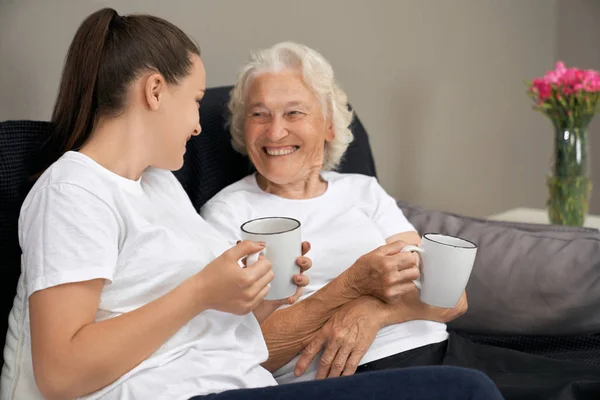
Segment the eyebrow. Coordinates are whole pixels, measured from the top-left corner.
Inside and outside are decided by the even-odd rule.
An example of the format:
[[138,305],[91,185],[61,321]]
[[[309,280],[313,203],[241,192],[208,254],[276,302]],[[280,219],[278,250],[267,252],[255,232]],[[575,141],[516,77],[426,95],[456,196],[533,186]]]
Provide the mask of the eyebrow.
[[[305,102],[299,101],[292,101],[285,104],[285,107],[308,106],[307,105]],[[252,103],[247,107],[250,108],[264,107],[266,108],[265,104],[261,102],[254,102],[256,103]]]
[[306,106],[308,105],[304,102],[300,101],[293,101],[288,103],[285,105],[289,107],[302,106]]
[[254,102],[256,103],[252,103],[247,107],[250,108],[265,107],[264,103],[260,102]]

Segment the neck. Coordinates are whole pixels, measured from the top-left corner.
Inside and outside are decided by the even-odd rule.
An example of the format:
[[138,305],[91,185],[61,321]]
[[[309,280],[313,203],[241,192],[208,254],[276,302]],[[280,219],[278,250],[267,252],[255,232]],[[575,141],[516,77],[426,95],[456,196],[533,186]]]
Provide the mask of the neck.
[[142,173],[149,165],[147,153],[139,144],[144,129],[140,120],[134,116],[124,115],[116,118],[108,119],[101,119],[95,124],[89,139],[79,151],[88,156],[108,170],[128,179],[137,180],[141,177]]
[[327,189],[327,182],[321,178],[320,170],[311,171],[305,178],[289,183],[283,184],[279,184],[269,181],[263,176],[257,172],[257,184],[265,192],[276,195],[280,197],[291,199],[307,199],[317,197],[323,194]]

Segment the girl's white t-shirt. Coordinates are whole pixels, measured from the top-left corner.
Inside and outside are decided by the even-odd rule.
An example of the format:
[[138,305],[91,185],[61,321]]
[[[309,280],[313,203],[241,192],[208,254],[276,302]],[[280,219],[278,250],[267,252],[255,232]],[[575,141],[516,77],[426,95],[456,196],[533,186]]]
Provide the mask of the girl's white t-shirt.
[[[42,399],[33,378],[28,299],[33,292],[62,284],[101,278],[105,280],[96,317],[97,321],[108,319],[136,309],[167,293],[197,272],[230,247],[225,239],[199,216],[179,182],[170,171],[148,168],[138,181],[129,180],[107,170],[88,157],[78,152],[68,152],[40,177],[22,205],[18,230],[23,256],[17,295],[10,315],[1,382],[1,400]],[[232,389],[258,387],[276,384],[271,374],[259,365],[267,359],[268,353],[258,322],[252,313],[241,317],[209,309],[193,318],[153,354],[115,382],[83,399],[187,399],[193,395],[206,394]]]

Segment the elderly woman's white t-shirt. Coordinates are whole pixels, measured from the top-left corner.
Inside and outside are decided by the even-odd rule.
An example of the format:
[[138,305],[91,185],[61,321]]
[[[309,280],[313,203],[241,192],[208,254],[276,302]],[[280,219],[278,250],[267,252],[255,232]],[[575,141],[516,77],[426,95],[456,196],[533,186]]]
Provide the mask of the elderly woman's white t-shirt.
[[[23,254],[22,272],[14,305],[10,317],[5,353],[5,365],[2,372],[2,400],[42,399],[34,380],[32,366],[28,298],[33,292],[61,284],[101,278],[105,280],[96,317],[97,321],[108,319],[136,309],[169,292],[229,248],[227,241],[198,215],[180,184],[170,171],[148,168],[138,182],[128,180],[105,169],[84,154],[69,151],[45,172],[30,192],[22,207],[19,223],[19,238]],[[208,309],[192,319],[148,358],[113,383],[83,399],[187,399],[192,396],[232,389],[267,386],[276,384],[271,374],[259,365],[267,359],[268,353],[258,322],[252,313],[241,317]]]
[[[321,288],[349,267],[361,256],[386,243],[386,239],[395,234],[415,230],[403,214],[392,197],[388,195],[375,178],[357,174],[342,174],[334,172],[323,172],[322,177],[329,183],[326,192],[319,197],[302,200],[285,199],[262,191],[257,185],[255,175],[250,175],[224,189],[209,201],[201,210],[202,216],[233,243],[240,238],[240,227],[246,220],[270,216],[286,216],[301,221],[302,239],[311,242],[310,256],[314,265],[307,273],[311,281],[305,289],[302,300]],[[381,329],[372,345],[361,361],[363,364],[415,348],[445,340],[448,336],[445,324],[430,321],[416,320],[390,326]],[[274,373],[279,384],[314,379],[318,365],[318,358],[313,362],[305,374],[299,378],[294,376],[293,371],[298,357]]]

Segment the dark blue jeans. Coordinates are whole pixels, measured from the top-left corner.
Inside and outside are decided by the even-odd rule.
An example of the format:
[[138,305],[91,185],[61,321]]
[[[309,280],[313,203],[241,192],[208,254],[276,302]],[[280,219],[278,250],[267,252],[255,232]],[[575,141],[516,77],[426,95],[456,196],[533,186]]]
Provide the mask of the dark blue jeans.
[[419,367],[415,368],[397,369],[359,374],[347,377],[336,378],[261,388],[233,390],[215,394],[194,397],[189,400],[329,400],[373,400],[377,399],[392,400],[502,400],[501,395],[492,381],[484,374],[474,370],[455,367]]

